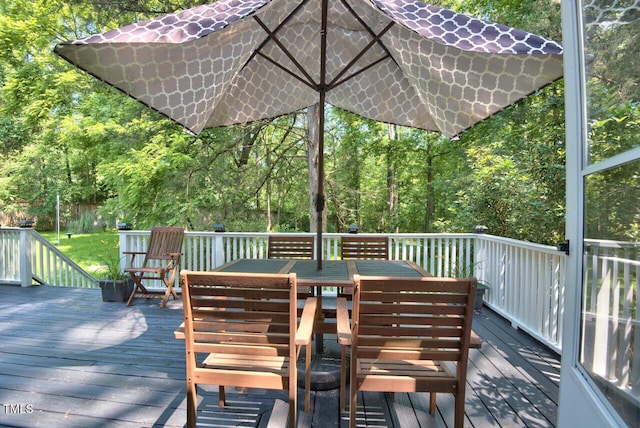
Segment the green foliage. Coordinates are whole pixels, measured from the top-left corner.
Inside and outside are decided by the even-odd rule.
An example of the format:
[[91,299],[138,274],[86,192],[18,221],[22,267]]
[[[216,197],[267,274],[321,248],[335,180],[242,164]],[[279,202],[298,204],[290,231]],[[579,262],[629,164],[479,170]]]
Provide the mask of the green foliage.
[[[305,112],[251,124],[209,130],[196,137],[151,110],[64,62],[50,51],[55,43],[80,37],[200,2],[189,1],[178,4],[162,1],[116,2],[106,8],[99,2],[0,1],[0,201],[4,210],[24,212],[37,219],[38,228],[54,226],[56,195],[60,195],[64,218],[87,226],[86,219],[70,218],[70,206],[81,203],[97,204],[106,225],[129,220],[137,228],[147,228],[158,224],[181,225],[191,229],[208,230],[214,223],[224,223],[229,231],[310,231],[310,205]],[[353,223],[368,232],[467,232],[479,223],[488,226],[490,233],[545,243],[555,243],[564,232],[564,120],[562,83],[556,83],[464,133],[459,140],[452,141],[432,133],[372,122],[332,107],[326,112],[325,155],[328,230],[342,232]],[[473,1],[453,0],[438,3],[559,39],[559,3],[550,1],[535,2],[494,0]],[[637,131],[637,105],[617,103],[619,110],[611,113],[615,120],[593,123],[594,141],[603,157],[634,140]],[[620,96],[620,90],[594,81],[604,96],[614,99]]]
[[120,266],[120,262],[121,258],[119,258],[117,252],[116,255],[111,254],[101,257],[100,259],[103,264],[100,268],[95,271],[94,278],[101,279],[122,280],[130,277],[130,275],[122,272]]
[[76,234],[86,234],[94,232],[96,228],[97,219],[93,213],[85,211],[78,220],[71,221],[68,226],[69,232]]
[[[637,163],[629,163],[620,167],[603,171],[589,176],[585,183],[585,198],[587,202],[585,235],[593,239],[613,239],[623,241],[635,241],[639,240],[640,208],[640,177],[637,171]],[[613,104],[603,115],[606,119],[592,121],[590,129],[591,161],[597,162],[633,148],[639,145],[637,136],[640,135],[640,109],[636,103],[626,103],[622,104]],[[606,102],[607,98],[599,98]]]

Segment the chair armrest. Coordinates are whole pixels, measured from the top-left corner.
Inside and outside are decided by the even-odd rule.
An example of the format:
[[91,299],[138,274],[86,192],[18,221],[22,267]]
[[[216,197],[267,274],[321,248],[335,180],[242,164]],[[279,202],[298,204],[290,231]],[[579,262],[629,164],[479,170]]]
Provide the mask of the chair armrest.
[[167,253],[171,258],[175,259],[179,258],[182,254],[183,253]]
[[317,306],[317,298],[313,297],[307,298],[305,303],[296,335],[296,340],[295,342],[297,346],[307,345],[307,344],[311,343],[314,324]]
[[349,316],[346,298],[337,298],[336,303],[336,313],[337,335],[337,339],[339,344],[349,346],[351,345],[352,334],[351,332]]
[[473,349],[480,349],[482,345],[482,343],[480,337],[472,330],[471,329],[470,339],[470,343],[469,347]]
[[128,254],[135,255],[146,254],[146,252],[130,251],[123,251],[122,254]]
[[178,328],[174,331],[174,338],[176,339],[180,339],[184,340],[185,338],[185,324],[183,321]]
[[284,400],[276,399],[270,416],[267,424],[267,428],[279,428],[288,427],[288,423],[289,409],[290,404],[283,401]]

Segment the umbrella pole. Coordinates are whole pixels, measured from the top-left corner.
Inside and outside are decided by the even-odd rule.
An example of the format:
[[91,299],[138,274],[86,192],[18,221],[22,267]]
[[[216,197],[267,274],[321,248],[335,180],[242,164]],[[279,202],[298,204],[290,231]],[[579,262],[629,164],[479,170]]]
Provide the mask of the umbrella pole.
[[320,94],[320,99],[318,119],[318,177],[316,201],[317,225],[316,251],[317,265],[318,270],[322,270],[322,263],[323,255],[322,251],[323,247],[322,237],[323,231],[323,215],[325,206],[324,189],[324,120],[325,108],[324,106],[325,94],[323,90]]
[[[317,237],[316,241],[317,255],[317,269],[322,270],[322,249],[323,215],[325,206],[324,189],[324,137],[325,115],[326,83],[326,61],[327,39],[328,13],[328,0],[322,0],[322,11],[321,30],[320,35],[321,39],[320,66],[320,83],[318,87],[319,95],[318,136],[318,177],[316,205],[317,217]],[[319,290],[319,303],[322,304],[321,295],[321,290]]]
[[[316,201],[317,223],[316,251],[317,257],[317,269],[322,270],[322,249],[323,215],[325,202],[324,197],[324,117],[325,109],[324,105],[325,95],[325,91],[320,91],[320,100],[318,120],[318,179]],[[323,322],[322,302],[322,286],[317,287],[318,312],[316,314],[318,321]],[[316,333],[316,353],[323,354],[323,333]]]
[[[322,251],[323,245],[322,239],[323,227],[323,216],[325,207],[324,186],[324,146],[325,108],[326,92],[327,88],[326,83],[326,61],[327,39],[328,13],[328,0],[322,0],[321,43],[320,68],[319,100],[318,128],[318,182],[317,186],[318,190],[316,202],[317,220],[317,269],[321,271],[323,255]],[[323,334],[319,332],[316,336],[316,352],[321,355],[323,351]],[[322,287],[318,287],[318,316],[323,322],[322,299]]]

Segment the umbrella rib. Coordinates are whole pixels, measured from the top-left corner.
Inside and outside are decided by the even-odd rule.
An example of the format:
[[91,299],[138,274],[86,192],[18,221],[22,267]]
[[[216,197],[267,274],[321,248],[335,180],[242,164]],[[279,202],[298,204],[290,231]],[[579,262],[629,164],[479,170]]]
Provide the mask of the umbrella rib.
[[304,78],[298,75],[270,57],[261,52],[256,52],[256,55],[260,56],[291,76],[298,80],[302,83],[310,87],[311,89],[316,90],[318,89],[317,84],[313,83],[315,82],[305,80]]
[[[298,5],[276,28],[273,32],[274,35],[289,22],[308,1],[309,0],[302,0]],[[246,62],[250,62],[257,53],[263,49],[271,38],[272,37],[267,37],[255,50],[249,58],[250,59]],[[269,35],[270,31],[266,26],[258,17],[254,15],[253,18]]]
[[322,5],[322,14],[320,34],[321,39],[320,68],[320,91],[326,93],[326,71],[327,49],[327,38],[328,16],[328,0],[323,0]]
[[[337,74],[333,80],[327,85],[331,88],[334,88],[356,76],[366,70],[377,64],[385,59],[390,58],[395,61],[390,53],[382,43],[380,43],[380,38],[395,24],[391,21],[380,33],[379,35],[371,34],[374,38],[362,51],[351,60],[349,64],[345,66],[341,72]],[[387,54],[357,72],[352,74],[341,80],[339,80],[366,52],[370,50],[372,46],[377,43],[379,43]]]
[[[295,13],[300,8],[296,8],[293,13],[288,16],[273,32],[257,17],[254,16],[254,20],[260,25],[268,36],[256,50],[255,50],[253,55],[259,55],[264,58],[277,65],[282,69],[305,83],[314,89],[315,85],[313,79],[291,53],[280,41],[275,34]],[[269,40],[272,40],[293,63],[296,67],[305,77],[307,81],[298,76],[292,71],[285,68],[277,63],[277,62],[261,52],[262,48],[267,44]]]
[[347,76],[343,79],[339,81],[336,81],[337,77],[327,86],[327,90],[333,89],[338,86],[366,71],[390,57],[390,55],[386,55],[382,57],[368,65],[351,74]]
[[362,26],[374,39],[387,54],[390,57],[395,61],[395,60],[386,46],[379,40],[395,23],[392,19],[389,25],[384,29],[382,31],[378,37],[375,33],[367,24],[352,8],[345,0],[341,0],[343,4],[352,15]]

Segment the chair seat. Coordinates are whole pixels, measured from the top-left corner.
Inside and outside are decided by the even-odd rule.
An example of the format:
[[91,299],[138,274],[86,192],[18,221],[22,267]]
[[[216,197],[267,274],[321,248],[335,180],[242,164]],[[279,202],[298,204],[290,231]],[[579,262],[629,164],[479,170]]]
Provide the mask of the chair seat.
[[262,356],[242,354],[215,354],[211,353],[202,364],[202,367],[213,369],[221,369],[238,370],[249,369],[253,371],[267,371],[281,373],[288,373],[289,358],[282,356]]
[[141,267],[137,268],[125,268],[124,272],[132,272],[151,273],[159,274],[167,270],[163,267],[157,268],[147,267]]
[[[203,375],[212,370],[216,371],[216,380],[219,385],[246,387],[256,386],[256,378],[263,378],[264,386],[273,389],[288,389],[289,365],[290,361],[288,357],[282,356],[268,356],[241,354],[227,354],[213,353],[208,355],[201,365]],[[200,371],[196,370],[194,378],[198,379]],[[250,382],[243,382],[243,377],[248,377]]]
[[160,274],[164,272],[166,268],[162,267],[139,267],[137,268],[126,268],[125,267],[124,272],[129,273],[131,272],[136,273],[147,273]]
[[[410,392],[429,387],[432,392],[454,392],[457,388],[458,381],[454,373],[445,365],[438,361],[428,360],[395,360],[373,359],[358,359],[358,386],[364,389],[385,391],[387,390],[373,385],[379,385],[379,381],[383,379],[391,385],[390,391],[399,392]],[[371,385],[368,383],[375,380],[375,384]]]

